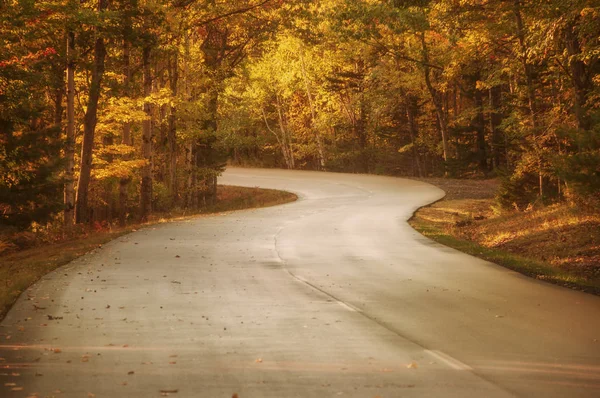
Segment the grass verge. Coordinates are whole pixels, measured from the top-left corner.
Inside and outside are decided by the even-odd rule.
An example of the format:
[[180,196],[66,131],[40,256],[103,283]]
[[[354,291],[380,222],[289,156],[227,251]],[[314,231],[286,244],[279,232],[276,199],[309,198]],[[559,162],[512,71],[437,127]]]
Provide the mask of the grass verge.
[[181,211],[153,215],[152,219],[148,223],[138,224],[132,224],[122,228],[116,227],[100,230],[87,229],[75,237],[67,238],[50,243],[43,242],[25,250],[21,250],[0,255],[0,321],[19,296],[19,295],[46,274],[61,266],[118,237],[149,225],[187,218],[229,211],[272,206],[296,201],[297,196],[289,192],[266,189],[225,186],[218,186],[218,203],[204,208],[197,213],[192,214]]
[[501,212],[495,209],[493,197],[497,186],[493,181],[425,180],[447,191],[444,199],[418,210],[409,223],[423,235],[445,245],[535,278],[578,290],[600,295],[600,215],[591,214],[563,205],[555,205],[522,212]]

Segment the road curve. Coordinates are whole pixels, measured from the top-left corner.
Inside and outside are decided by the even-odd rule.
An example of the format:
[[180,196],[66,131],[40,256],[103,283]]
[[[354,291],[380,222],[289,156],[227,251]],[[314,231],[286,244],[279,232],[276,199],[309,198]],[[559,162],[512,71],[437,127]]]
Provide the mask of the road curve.
[[405,222],[416,208],[440,198],[444,193],[431,185],[409,180],[372,176],[274,170],[229,169],[220,181],[226,184],[284,189],[299,194],[299,201],[282,206],[229,213],[158,225],[124,236],[50,274],[24,293],[0,325],[0,397],[52,396],[61,397],[147,397],[167,395],[175,397],[283,397],[600,397],[600,298],[536,281],[432,242],[412,230]]

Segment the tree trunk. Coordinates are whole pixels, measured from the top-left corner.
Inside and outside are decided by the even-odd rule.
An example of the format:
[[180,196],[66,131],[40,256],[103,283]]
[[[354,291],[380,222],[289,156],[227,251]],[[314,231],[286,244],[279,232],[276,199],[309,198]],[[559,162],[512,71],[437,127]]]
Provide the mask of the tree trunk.
[[314,103],[306,70],[303,52],[301,49],[300,56],[302,73],[308,100],[311,113],[312,130],[313,130],[316,139],[318,152],[320,169],[325,169],[325,159],[323,142],[322,137],[317,124],[316,111]]
[[73,225],[74,220],[75,198],[74,180],[75,158],[75,109],[74,105],[75,101],[75,41],[75,36],[73,32],[68,32],[67,37],[67,117],[66,140],[65,152],[66,162],[65,176],[64,199],[64,224],[67,228]]
[[448,140],[448,132],[446,115],[443,106],[443,102],[437,90],[433,86],[431,79],[431,69],[429,65],[429,55],[424,33],[421,33],[420,36],[422,47],[423,60],[424,76],[426,85],[432,99],[435,109],[439,125],[440,132],[442,137],[444,168],[444,174],[448,175],[447,165],[449,149]]
[[276,109],[277,107],[279,125],[282,139],[281,140],[283,149],[286,153],[285,157],[288,169],[295,169],[295,164],[293,151],[291,145],[292,144],[291,135],[288,130],[285,123],[283,115],[282,105],[280,100],[279,95],[276,95]]
[[[489,102],[490,110],[489,119],[490,129],[492,136],[492,162],[494,168],[499,168],[502,163],[502,148],[504,145],[503,135],[500,127],[502,120],[502,116],[500,108],[501,106],[501,102],[502,86],[495,86],[489,89]],[[508,162],[508,157],[505,160],[505,166],[509,167]]]
[[415,96],[409,95],[407,98],[406,110],[408,121],[411,138],[412,152],[415,166],[416,170],[413,170],[413,175],[417,176],[421,178],[423,176],[418,152],[415,141],[418,136],[418,124],[416,118],[417,118],[418,108],[417,99]]
[[574,110],[578,123],[578,127],[583,130],[589,130],[591,127],[591,122],[587,107],[587,98],[592,89],[591,75],[587,70],[585,62],[581,60],[581,46],[576,32],[574,26],[576,25],[577,19],[568,24],[564,31],[565,45],[569,59],[569,67],[571,80],[574,91]]
[[[176,203],[178,194],[177,189],[177,127],[176,123],[177,117],[177,108],[174,100],[171,105],[168,123],[168,155],[167,159],[168,163],[167,180],[168,188],[172,206]],[[176,99],[178,91],[177,89],[179,76],[178,67],[178,54],[175,50],[173,63],[169,65],[169,82],[172,96]]]
[[263,119],[268,130],[270,132],[275,136],[278,143],[287,168],[291,168],[290,163],[288,158],[288,154],[286,146],[286,142],[285,144],[282,139],[276,132],[276,131],[271,128],[268,122],[265,111],[261,107],[262,116],[263,114]]
[[521,52],[521,61],[526,79],[528,98],[528,103],[534,139],[533,145],[535,154],[538,158],[539,195],[541,198],[543,195],[544,188],[543,185],[543,179],[542,160],[538,143],[537,138],[539,126],[537,111],[537,99],[534,82],[534,73],[533,66],[527,61],[527,44],[525,38],[525,29],[521,12],[521,0],[515,0],[514,5],[514,12],[517,28],[517,35]]
[[[131,179],[130,177],[125,177],[120,179],[119,184],[119,224],[124,227],[126,223],[127,207],[128,189]],[[131,90],[130,86],[131,80],[130,53],[130,44],[127,38],[124,38],[123,45],[123,62],[124,84],[124,94],[127,98],[131,96]],[[132,145],[131,138],[131,125],[129,122],[125,122],[122,127],[121,136],[121,144],[130,146]],[[128,159],[130,156],[126,154],[125,159]]]
[[[80,174],[77,189],[75,213],[75,219],[77,223],[85,223],[89,220],[88,199],[89,187],[91,176],[93,149],[95,130],[97,122],[97,114],[99,98],[101,93],[101,86],[105,65],[106,50],[103,37],[101,36],[98,28],[96,28],[96,39],[94,49],[94,61],[86,113],[84,119],[84,131],[82,147]],[[108,0],[98,0],[98,12],[102,12],[107,8]]]
[[[478,165],[481,172],[487,174],[488,170],[487,157],[487,148],[485,136],[485,119],[483,111],[484,104],[483,97],[483,93],[476,87],[476,83],[475,81],[474,92],[474,103],[476,110],[476,114],[473,121],[473,126],[476,130],[477,144],[477,153]],[[480,77],[476,76],[476,82]]]
[[144,96],[145,96],[144,106],[145,118],[142,125],[142,157],[146,162],[141,171],[141,191],[140,200],[141,220],[146,222],[152,210],[152,197],[153,193],[152,178],[153,158],[152,135],[152,130],[151,117],[152,119],[151,105],[148,99],[152,91],[152,81],[150,61],[150,57],[151,49],[150,44],[146,43],[143,48],[142,53],[143,77]]

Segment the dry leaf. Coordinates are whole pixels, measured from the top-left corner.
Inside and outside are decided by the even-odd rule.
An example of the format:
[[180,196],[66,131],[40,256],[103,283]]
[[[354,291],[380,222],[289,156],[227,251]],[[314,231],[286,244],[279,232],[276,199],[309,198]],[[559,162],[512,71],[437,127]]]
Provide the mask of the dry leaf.
[[259,358],[254,362],[258,363],[262,363],[263,362],[262,358]]
[[63,351],[59,348],[54,348],[52,351],[55,353],[60,353]]
[[136,372],[133,371],[130,371],[129,370],[128,375],[132,375]]
[[406,366],[410,369],[414,369],[418,368],[418,367],[417,363],[413,361],[414,362],[412,362]]

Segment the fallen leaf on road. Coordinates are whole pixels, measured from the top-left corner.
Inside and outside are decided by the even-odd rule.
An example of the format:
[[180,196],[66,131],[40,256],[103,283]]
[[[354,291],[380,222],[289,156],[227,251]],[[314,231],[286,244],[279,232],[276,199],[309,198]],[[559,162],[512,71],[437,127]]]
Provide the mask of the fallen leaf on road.
[[176,364],[176,362],[174,361],[170,361],[169,364],[172,365]]
[[129,370],[128,375],[132,375],[136,372],[133,371],[130,371]]
[[55,348],[51,350],[55,353],[60,353],[63,351],[59,348]]
[[177,258],[180,258],[180,256],[178,255],[174,256]]
[[258,363],[262,363],[263,362],[262,358],[259,358],[254,362]]
[[414,362],[412,362],[406,366],[410,369],[414,369],[418,368],[418,367],[417,363],[413,361]]
[[83,355],[81,359],[81,362],[88,362],[89,360],[89,356],[87,355]]
[[173,389],[167,390],[169,389],[162,389],[164,390],[160,390],[161,395],[164,396],[168,396],[170,394],[178,393],[178,389]]
[[238,394],[236,393],[235,392],[232,396],[232,398],[239,398]]
[[90,392],[89,394],[88,392],[88,398],[94,398],[95,396],[96,395]]

